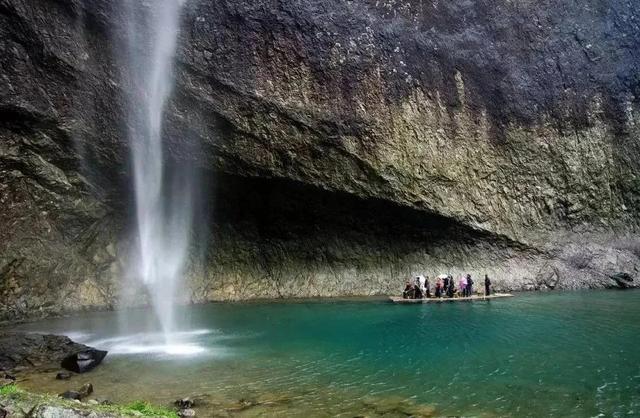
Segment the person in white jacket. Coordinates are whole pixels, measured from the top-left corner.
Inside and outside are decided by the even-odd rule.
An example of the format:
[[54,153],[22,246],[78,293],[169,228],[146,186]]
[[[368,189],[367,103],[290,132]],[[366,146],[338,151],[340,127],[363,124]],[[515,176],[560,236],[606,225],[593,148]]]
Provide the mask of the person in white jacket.
[[420,275],[416,277],[423,297],[428,297],[428,290],[426,286],[427,280],[424,275]]

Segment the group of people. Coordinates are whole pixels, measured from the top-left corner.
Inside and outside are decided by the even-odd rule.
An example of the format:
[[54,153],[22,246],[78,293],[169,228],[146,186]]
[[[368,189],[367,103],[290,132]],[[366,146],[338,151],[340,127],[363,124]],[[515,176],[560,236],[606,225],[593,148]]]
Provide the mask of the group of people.
[[[470,274],[461,276],[457,284],[457,288],[453,277],[449,274],[442,274],[437,277],[434,286],[434,297],[438,298],[445,297],[451,298],[456,297],[470,297],[473,293],[473,286],[474,282]],[[414,283],[407,279],[405,284],[405,288],[403,292],[403,298],[408,299],[419,299],[432,297],[430,284],[428,276],[419,275],[415,277]],[[491,281],[485,273],[484,286],[485,284],[485,296],[491,295]]]

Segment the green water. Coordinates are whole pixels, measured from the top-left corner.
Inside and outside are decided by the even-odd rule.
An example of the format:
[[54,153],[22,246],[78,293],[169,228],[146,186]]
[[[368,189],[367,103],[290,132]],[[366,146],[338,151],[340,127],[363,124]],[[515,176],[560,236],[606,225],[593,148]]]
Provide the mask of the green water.
[[[544,294],[525,294],[509,299],[483,302],[401,306],[380,300],[289,303],[212,304],[184,309],[184,330],[210,330],[191,335],[192,342],[206,348],[208,352],[184,358],[159,354],[111,354],[100,368],[75,382],[92,381],[98,395],[121,401],[143,398],[162,403],[187,395],[203,395],[210,403],[199,411],[200,415],[221,413],[231,415],[328,416],[432,414],[436,415],[561,417],[620,416],[640,416],[640,292],[593,291]],[[25,329],[54,332],[68,332],[88,342],[116,335],[118,320],[113,312],[25,325]],[[127,321],[132,332],[143,332],[151,321],[147,311],[132,311]],[[40,390],[54,391],[69,386],[46,376],[24,382]]]

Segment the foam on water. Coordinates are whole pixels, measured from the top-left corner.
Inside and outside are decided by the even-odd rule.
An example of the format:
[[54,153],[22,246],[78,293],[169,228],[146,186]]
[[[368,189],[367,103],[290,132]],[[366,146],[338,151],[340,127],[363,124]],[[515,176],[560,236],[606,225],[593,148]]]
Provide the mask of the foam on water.
[[211,347],[204,342],[199,341],[200,337],[212,334],[212,331],[207,329],[200,329],[198,330],[176,332],[169,335],[162,333],[144,332],[104,338],[87,342],[88,345],[102,348],[108,350],[111,355],[155,354],[159,355],[178,356],[195,356],[210,353]]
[[162,354],[176,356],[192,356],[208,352],[205,348],[194,344],[170,344],[146,345],[122,343],[111,347],[110,353],[115,355],[122,354]]

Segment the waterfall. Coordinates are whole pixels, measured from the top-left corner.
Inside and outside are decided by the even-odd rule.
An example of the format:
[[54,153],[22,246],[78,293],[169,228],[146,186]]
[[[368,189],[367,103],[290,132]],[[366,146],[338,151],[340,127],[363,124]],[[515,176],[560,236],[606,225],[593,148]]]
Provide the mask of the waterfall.
[[189,239],[194,207],[193,198],[193,174],[188,170],[168,166],[164,158],[162,132],[165,108],[173,87],[173,65],[179,30],[182,0],[155,0],[147,3],[136,0],[123,0],[126,28],[126,49],[123,64],[129,99],[127,112],[136,210],[136,251],[132,251],[132,275],[141,281],[146,288],[167,344],[171,343],[171,335],[175,332],[174,315],[175,297],[184,273],[189,246]]

